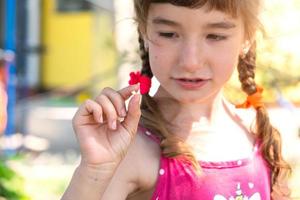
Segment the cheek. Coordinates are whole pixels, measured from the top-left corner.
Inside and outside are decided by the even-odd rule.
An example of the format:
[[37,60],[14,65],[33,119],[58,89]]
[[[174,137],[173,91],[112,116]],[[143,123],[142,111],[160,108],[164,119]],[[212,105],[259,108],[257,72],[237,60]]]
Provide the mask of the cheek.
[[219,77],[220,77],[219,81],[226,81],[230,78],[234,71],[237,66],[238,62],[238,53],[232,52],[231,53],[227,53],[221,54],[214,61],[214,67],[212,67],[212,69],[215,75]]
[[[154,53],[149,53],[149,61],[152,71],[156,68],[155,67],[159,66],[160,64],[159,56]],[[149,51],[152,52],[154,51]]]
[[170,50],[164,47],[156,46],[158,45],[154,45],[150,47],[149,48],[149,60],[151,68],[151,69],[155,70],[156,69],[167,69],[171,64],[173,56]]
[[149,61],[151,70],[153,74],[153,75],[157,77],[159,75],[158,71],[163,68],[165,64],[164,63],[160,56],[154,53],[158,51],[153,51],[153,49],[149,48]]

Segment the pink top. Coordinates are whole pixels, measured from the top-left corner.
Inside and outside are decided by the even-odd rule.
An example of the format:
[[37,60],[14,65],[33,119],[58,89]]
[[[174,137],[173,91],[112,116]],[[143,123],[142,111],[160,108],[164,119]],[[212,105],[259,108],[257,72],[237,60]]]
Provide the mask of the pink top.
[[[168,158],[161,155],[160,162],[160,168],[157,183],[153,194],[151,200],[232,200],[270,200],[271,185],[270,184],[270,169],[267,163],[263,158],[259,150],[258,152],[259,143],[256,142],[251,157],[234,161],[214,162],[209,162],[199,161],[202,168],[202,175],[198,178],[194,173],[192,167],[189,163],[185,162],[181,159],[175,158]],[[143,133],[158,143],[160,142],[159,138],[146,129],[140,127]]]

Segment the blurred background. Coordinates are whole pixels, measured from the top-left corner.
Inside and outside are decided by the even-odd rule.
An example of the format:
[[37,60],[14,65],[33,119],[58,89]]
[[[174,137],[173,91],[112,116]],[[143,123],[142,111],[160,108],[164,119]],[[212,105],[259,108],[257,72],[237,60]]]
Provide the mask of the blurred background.
[[[92,98],[98,94],[104,86],[109,86],[117,89],[127,84],[129,72],[139,68],[140,64],[138,50],[136,27],[133,17],[132,0],[0,0],[0,186],[0,199],[17,200],[48,200],[59,199],[66,187],[79,160],[79,150],[72,129],[71,120],[79,104],[88,98]],[[293,199],[300,199],[300,45],[300,0],[265,0],[265,8],[261,17],[267,33],[266,37],[258,36],[258,65],[256,81],[265,87],[265,98],[270,114],[271,119],[282,134],[284,155],[292,165],[294,171],[290,181]],[[230,82],[226,88],[226,95],[234,104],[244,97],[240,90],[237,74]]]

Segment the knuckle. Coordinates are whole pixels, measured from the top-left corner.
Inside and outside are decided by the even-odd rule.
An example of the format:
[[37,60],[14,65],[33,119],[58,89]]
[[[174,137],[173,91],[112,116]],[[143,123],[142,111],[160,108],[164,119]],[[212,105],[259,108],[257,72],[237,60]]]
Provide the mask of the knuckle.
[[101,94],[104,93],[110,92],[114,90],[110,87],[104,87],[101,93]]
[[105,96],[107,95],[101,94],[97,96],[95,100],[99,102],[101,102],[106,101],[107,97]]
[[92,100],[88,99],[87,101],[86,99],[84,105],[85,107],[86,108],[89,110],[93,108],[94,102]]
[[92,104],[92,100],[90,99],[88,99],[84,101],[84,105],[88,105]]

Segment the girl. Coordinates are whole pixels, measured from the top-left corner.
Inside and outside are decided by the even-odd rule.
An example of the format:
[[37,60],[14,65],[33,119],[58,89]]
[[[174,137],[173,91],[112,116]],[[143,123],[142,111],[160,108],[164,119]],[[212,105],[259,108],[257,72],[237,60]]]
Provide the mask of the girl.
[[[80,145],[82,158],[62,199],[67,200],[131,199],[174,200],[184,199],[191,200],[249,200],[289,199],[289,192],[286,183],[290,168],[281,156],[281,140],[278,131],[270,124],[267,112],[261,100],[262,88],[258,87],[254,81],[255,57],[255,34],[260,26],[258,17],[261,0],[183,0],[135,0],[134,4],[140,37],[139,39],[142,62],[141,74],[132,72],[129,86],[118,91],[106,87],[95,100],[88,100],[80,107],[73,120],[74,129]],[[245,109],[237,109],[222,97],[222,89],[237,66],[243,91],[248,95],[247,102],[237,107]],[[150,79],[154,75],[161,84],[153,98],[147,94],[150,86]],[[127,110],[124,102],[131,97]],[[142,95],[131,93],[140,89]]]

